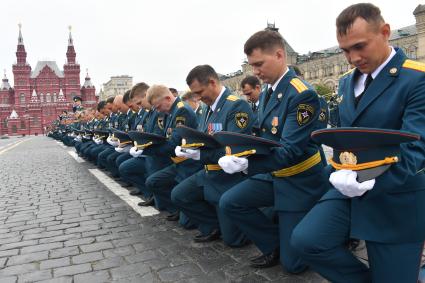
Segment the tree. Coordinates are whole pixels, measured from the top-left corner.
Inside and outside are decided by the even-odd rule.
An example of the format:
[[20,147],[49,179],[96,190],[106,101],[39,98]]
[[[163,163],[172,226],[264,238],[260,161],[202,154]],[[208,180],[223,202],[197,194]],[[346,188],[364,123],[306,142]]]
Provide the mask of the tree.
[[334,91],[331,88],[324,84],[320,84],[315,86],[316,91],[318,94],[318,95],[322,97],[328,102],[332,96]]

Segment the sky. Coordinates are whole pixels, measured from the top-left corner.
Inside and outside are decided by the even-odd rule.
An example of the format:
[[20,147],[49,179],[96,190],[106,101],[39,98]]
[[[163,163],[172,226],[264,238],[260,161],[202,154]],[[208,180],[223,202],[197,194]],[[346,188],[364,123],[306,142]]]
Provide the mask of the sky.
[[[190,69],[200,64],[210,64],[218,73],[227,74],[239,70],[246,57],[243,52],[243,45],[250,35],[266,27],[267,23],[274,23],[286,40],[296,52],[303,54],[337,45],[335,34],[335,19],[343,9],[356,2],[345,0],[299,0],[295,1],[277,0],[245,0],[241,1],[223,0],[208,1],[200,0],[71,0],[2,0],[0,22],[0,70],[6,70],[9,81],[13,83],[12,65],[16,60],[16,48],[18,37],[18,24],[22,23],[22,32],[27,55],[27,62],[34,68],[38,60],[55,60],[62,71],[66,59],[67,41],[69,34],[68,26],[72,26],[72,34],[78,62],[81,68],[81,83],[83,83],[87,70],[97,90],[113,76],[128,75],[133,77],[133,83],[143,81],[149,84],[164,84],[182,91],[188,89],[185,79]],[[385,20],[395,29],[415,24],[414,9],[423,2],[412,0],[395,1],[381,0],[369,1],[379,7]]]

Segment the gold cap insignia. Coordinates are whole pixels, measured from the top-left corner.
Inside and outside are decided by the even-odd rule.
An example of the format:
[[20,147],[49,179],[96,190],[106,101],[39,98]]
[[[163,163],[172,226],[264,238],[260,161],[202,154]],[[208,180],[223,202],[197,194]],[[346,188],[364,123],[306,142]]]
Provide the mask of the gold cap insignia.
[[349,152],[342,152],[339,157],[340,161],[341,164],[352,165],[356,165],[357,163],[357,158],[353,153]]
[[227,147],[226,145],[225,150],[226,155],[231,155],[232,154],[231,149],[228,145]]

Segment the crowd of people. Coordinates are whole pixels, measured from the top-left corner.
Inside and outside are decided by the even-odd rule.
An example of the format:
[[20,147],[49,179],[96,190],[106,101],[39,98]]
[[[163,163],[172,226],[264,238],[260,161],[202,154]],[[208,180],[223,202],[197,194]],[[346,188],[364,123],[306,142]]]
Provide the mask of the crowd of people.
[[[50,130],[49,136],[75,148],[79,155],[108,172],[125,186],[131,187],[130,194],[140,196],[140,206],[154,206],[169,213],[166,220],[175,221],[186,229],[198,229],[200,233],[193,238],[194,242],[205,243],[221,239],[229,247],[240,247],[253,243],[260,251],[259,255],[248,260],[253,268],[266,268],[280,263],[288,272],[298,274],[310,268],[332,282],[418,282],[425,232],[425,152],[425,64],[409,60],[401,49],[389,45],[390,27],[384,20],[378,7],[368,3],[360,3],[348,7],[341,12],[336,21],[338,43],[353,69],[341,76],[337,97],[332,100],[332,121],[328,124],[328,105],[315,89],[287,64],[284,40],[277,31],[263,30],[252,35],[244,44],[244,51],[255,75],[243,79],[241,86],[245,99],[235,95],[221,83],[215,70],[209,65],[197,65],[187,74],[186,83],[191,90],[181,96],[173,89],[163,85],[149,85],[143,82],[138,83],[124,94],[99,102],[96,109],[82,109],[80,98],[76,97],[73,114],[63,113]],[[350,250],[350,239],[365,240],[369,263],[361,262]],[[329,166],[320,142],[334,145],[334,155]],[[389,145],[387,130],[392,130],[391,161],[379,151]],[[368,160],[364,161],[362,153],[366,148]]]

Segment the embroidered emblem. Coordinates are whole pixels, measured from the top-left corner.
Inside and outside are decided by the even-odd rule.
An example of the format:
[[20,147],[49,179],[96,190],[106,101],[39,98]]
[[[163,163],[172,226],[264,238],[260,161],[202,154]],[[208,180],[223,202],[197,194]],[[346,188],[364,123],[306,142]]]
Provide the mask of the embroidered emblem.
[[241,129],[243,129],[247,127],[249,119],[248,114],[249,113],[243,112],[239,112],[235,114],[236,125]]
[[186,118],[182,116],[177,116],[176,119],[176,126],[179,125],[185,125],[185,122]]
[[300,127],[308,123],[314,115],[315,111],[315,110],[311,105],[305,104],[299,104],[297,110],[297,121]]
[[157,122],[158,126],[161,130],[164,129],[164,117],[158,117],[158,118]]

